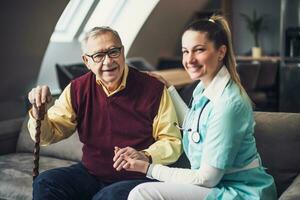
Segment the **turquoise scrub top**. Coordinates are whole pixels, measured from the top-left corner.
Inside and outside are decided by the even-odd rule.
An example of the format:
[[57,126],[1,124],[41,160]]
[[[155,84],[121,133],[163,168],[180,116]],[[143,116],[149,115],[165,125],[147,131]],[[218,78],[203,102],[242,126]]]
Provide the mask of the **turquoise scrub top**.
[[[242,95],[239,88],[235,82],[229,79],[225,85],[219,97],[213,99],[213,101],[204,95],[204,85],[200,82],[193,92],[193,99],[191,107],[187,114],[183,125],[184,129],[183,134],[183,146],[186,154],[191,164],[191,169],[199,169],[202,162],[219,169],[226,170],[234,168],[241,168],[247,165],[255,159],[260,159],[256,146],[255,139],[253,135],[255,123],[251,104],[246,95]],[[270,200],[277,199],[276,190],[273,177],[266,173],[263,166],[232,173],[226,173],[218,184],[207,197],[208,200],[215,199],[225,200],[238,199],[256,200],[257,199]],[[192,136],[195,131],[199,132],[200,140],[197,142],[193,141]],[[201,117],[199,116],[202,109]]]

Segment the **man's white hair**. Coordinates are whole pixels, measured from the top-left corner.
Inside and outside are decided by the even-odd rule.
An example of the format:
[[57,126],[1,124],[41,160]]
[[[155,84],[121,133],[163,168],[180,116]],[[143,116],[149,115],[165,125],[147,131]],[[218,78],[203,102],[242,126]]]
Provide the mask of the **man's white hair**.
[[85,34],[81,42],[81,46],[83,53],[87,53],[86,45],[89,38],[98,36],[99,35],[109,32],[113,34],[116,39],[122,44],[121,38],[120,37],[117,31],[107,26],[102,26],[100,27],[95,27],[90,30],[87,32]]

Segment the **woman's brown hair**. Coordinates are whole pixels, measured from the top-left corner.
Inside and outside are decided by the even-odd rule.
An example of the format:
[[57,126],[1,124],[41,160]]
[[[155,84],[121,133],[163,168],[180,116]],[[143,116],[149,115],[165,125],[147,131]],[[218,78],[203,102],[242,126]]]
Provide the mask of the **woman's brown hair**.
[[226,20],[223,16],[219,15],[213,15],[210,19],[206,19],[198,20],[193,22],[185,28],[183,33],[189,30],[202,32],[206,34],[207,38],[214,43],[216,49],[220,48],[223,45],[225,45],[227,49],[225,56],[223,61],[230,74],[232,80],[237,84],[240,89],[240,91],[246,94],[245,90],[242,85],[238,74],[236,68],[236,62],[232,44],[231,33],[229,26]]

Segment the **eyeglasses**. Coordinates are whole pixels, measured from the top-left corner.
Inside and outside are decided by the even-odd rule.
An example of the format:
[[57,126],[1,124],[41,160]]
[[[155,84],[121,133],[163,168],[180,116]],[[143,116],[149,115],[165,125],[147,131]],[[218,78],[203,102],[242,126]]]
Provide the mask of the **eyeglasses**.
[[120,56],[121,55],[121,51],[123,47],[122,45],[121,47],[117,47],[110,49],[106,51],[101,52],[97,52],[91,55],[85,54],[87,56],[91,58],[92,58],[92,59],[95,63],[99,63],[103,61],[106,55],[108,55],[109,58],[116,58]]

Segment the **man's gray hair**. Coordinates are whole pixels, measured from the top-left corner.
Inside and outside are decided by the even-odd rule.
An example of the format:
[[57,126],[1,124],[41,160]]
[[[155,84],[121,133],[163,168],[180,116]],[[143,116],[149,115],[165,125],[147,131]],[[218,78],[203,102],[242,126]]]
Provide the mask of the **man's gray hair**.
[[85,34],[81,42],[81,46],[83,53],[86,53],[86,45],[89,38],[98,36],[99,35],[109,32],[113,34],[116,39],[122,44],[121,38],[120,37],[117,31],[107,26],[102,26],[100,27],[95,27],[90,30],[87,32]]

